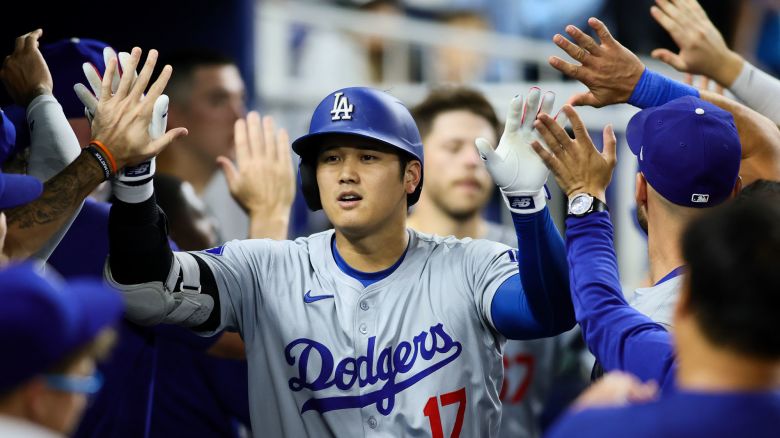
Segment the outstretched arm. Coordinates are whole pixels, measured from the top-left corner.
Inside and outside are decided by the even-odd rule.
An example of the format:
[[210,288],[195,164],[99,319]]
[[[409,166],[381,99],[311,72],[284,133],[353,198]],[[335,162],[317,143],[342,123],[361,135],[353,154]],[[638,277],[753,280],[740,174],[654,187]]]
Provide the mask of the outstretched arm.
[[[622,295],[618,275],[617,261],[613,245],[613,232],[608,212],[593,212],[581,217],[568,217],[567,222],[567,247],[572,296],[576,317],[589,348],[606,370],[622,370],[630,372],[645,380],[652,379],[666,385],[673,359],[671,338],[666,330],[629,306]],[[546,114],[540,115],[536,125],[548,148],[536,141],[532,146],[555,176],[560,186],[570,198],[585,193],[604,202],[606,189],[609,184],[616,161],[616,139],[610,125],[604,129],[604,151],[600,154],[589,137],[586,128],[573,108],[567,105],[563,109],[571,121],[575,136],[574,140]]]
[[604,24],[593,17],[588,22],[600,37],[601,43],[597,44],[592,38],[574,26],[566,27],[567,33],[575,40],[576,44],[560,35],[554,37],[555,43],[570,55],[579,61],[581,65],[572,64],[555,57],[550,58],[551,65],[565,74],[578,80],[588,87],[589,91],[572,97],[569,101],[572,105],[602,106],[620,103],[629,103],[640,108],[644,108],[662,105],[675,98],[691,95],[707,100],[732,114],[739,132],[743,150],[743,160],[740,171],[744,183],[747,184],[757,179],[780,180],[780,132],[772,121],[744,105],[713,92],[703,91],[663,76],[646,68],[637,57],[613,38]]
[[493,324],[499,332],[507,337],[517,339],[528,339],[555,335],[571,329],[574,323],[563,242],[550,217],[546,202],[546,190],[544,186],[549,172],[530,147],[530,142],[537,138],[532,124],[539,112],[550,112],[554,104],[554,93],[542,94],[539,88],[534,87],[530,91],[526,101],[520,96],[515,97],[510,103],[504,132],[496,150],[484,138],[477,139],[476,145],[494,181],[500,188],[506,203],[511,212],[518,240],[518,249],[516,253],[519,274],[509,278],[498,289],[492,301],[490,310]]

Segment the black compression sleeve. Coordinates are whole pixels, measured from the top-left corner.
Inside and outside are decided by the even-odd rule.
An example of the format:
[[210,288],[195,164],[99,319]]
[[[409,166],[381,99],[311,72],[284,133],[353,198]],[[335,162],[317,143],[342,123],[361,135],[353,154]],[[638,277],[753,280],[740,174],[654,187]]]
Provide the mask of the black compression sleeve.
[[125,203],[117,199],[112,206],[109,217],[109,263],[113,277],[119,284],[136,284],[155,281],[165,281],[171,268],[173,253],[168,243],[166,218],[156,204],[155,195],[142,203]]
[[[142,203],[126,203],[117,199],[112,206],[109,217],[109,262],[113,279],[121,284],[136,284],[157,281],[165,282],[170,271],[173,257],[168,238],[167,218],[164,213],[156,204],[155,195]],[[201,292],[213,297],[215,305],[207,321],[194,329],[197,331],[209,331],[217,329],[220,323],[220,307],[218,290],[213,273],[200,257],[194,256],[200,269]]]

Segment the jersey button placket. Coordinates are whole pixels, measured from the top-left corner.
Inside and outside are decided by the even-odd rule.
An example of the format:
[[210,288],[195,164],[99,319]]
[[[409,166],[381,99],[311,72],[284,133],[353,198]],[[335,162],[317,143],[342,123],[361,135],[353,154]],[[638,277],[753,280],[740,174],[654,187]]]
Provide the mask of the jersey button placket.
[[361,323],[359,327],[359,332],[364,335],[366,335],[368,332],[368,328],[366,324],[365,323]]
[[369,309],[369,305],[367,301],[361,301],[359,306],[363,311],[367,311]]

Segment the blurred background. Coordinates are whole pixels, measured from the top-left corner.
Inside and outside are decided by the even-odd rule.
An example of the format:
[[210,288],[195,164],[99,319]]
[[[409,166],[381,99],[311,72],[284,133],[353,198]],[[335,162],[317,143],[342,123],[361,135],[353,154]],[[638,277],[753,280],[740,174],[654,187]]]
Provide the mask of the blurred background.
[[[134,44],[145,49],[156,48],[161,52],[205,48],[224,53],[238,64],[246,87],[246,107],[277,118],[278,125],[287,127],[293,139],[306,132],[313,107],[326,95],[341,86],[370,85],[395,94],[410,107],[418,103],[432,86],[448,83],[469,84],[484,92],[502,118],[510,98],[534,85],[557,92],[559,107],[570,95],[585,88],[578,83],[569,81],[547,64],[549,55],[565,56],[550,40],[569,23],[585,29],[587,17],[596,16],[606,22],[616,39],[642,57],[647,66],[681,80],[681,74],[647,57],[652,48],[677,48],[648,12],[653,0],[455,0],[220,0],[93,2],[80,0],[32,2],[5,0],[0,18],[0,55],[11,54],[15,37],[39,27],[45,29],[41,44],[65,38],[92,38],[105,41],[118,50],[129,50]],[[634,178],[637,163],[625,144],[622,134],[635,109],[625,104],[597,110],[588,107],[581,112],[597,143],[601,143],[601,127],[613,122],[620,144],[617,169],[608,198],[617,230],[616,243],[624,288],[631,289],[643,283],[646,265],[645,239],[634,220]],[[775,75],[780,74],[780,0],[701,0],[702,5],[732,47],[753,64]],[[290,237],[305,235],[329,226],[321,214],[310,214],[298,198]],[[551,179],[552,209],[562,230],[566,201]],[[497,194],[485,214],[496,221],[508,221],[508,214]],[[0,104],[11,102],[1,91]]]

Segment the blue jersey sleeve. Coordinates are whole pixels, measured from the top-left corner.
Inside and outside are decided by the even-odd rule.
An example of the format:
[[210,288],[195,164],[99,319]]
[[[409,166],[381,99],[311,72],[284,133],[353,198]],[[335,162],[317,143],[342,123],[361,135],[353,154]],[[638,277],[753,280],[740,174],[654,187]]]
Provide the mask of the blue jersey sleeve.
[[491,304],[491,317],[496,328],[501,334],[511,339],[532,339],[557,335],[574,327],[575,321],[569,289],[568,272],[564,243],[549,214],[549,209],[545,208],[538,213],[521,215],[516,213],[512,215],[518,241],[517,259],[520,272],[506,280],[498,289]]
[[617,262],[613,244],[613,231],[608,212],[596,212],[580,218],[567,218],[566,238],[574,309],[588,347],[606,371],[621,370],[629,372],[644,380],[655,379],[661,387],[671,385],[674,356],[671,335],[661,326],[631,307],[624,298],[620,287]]

